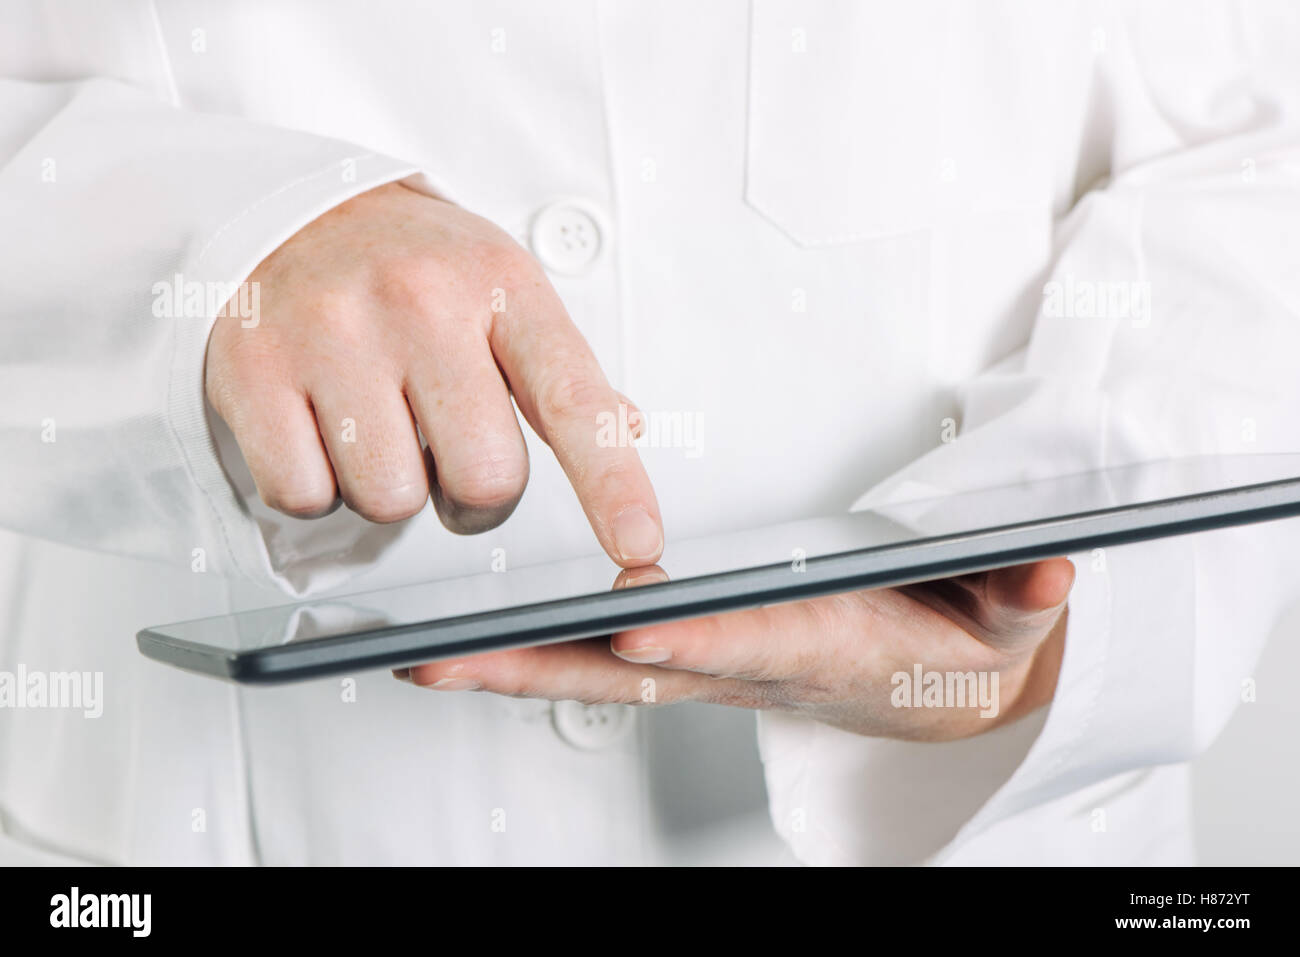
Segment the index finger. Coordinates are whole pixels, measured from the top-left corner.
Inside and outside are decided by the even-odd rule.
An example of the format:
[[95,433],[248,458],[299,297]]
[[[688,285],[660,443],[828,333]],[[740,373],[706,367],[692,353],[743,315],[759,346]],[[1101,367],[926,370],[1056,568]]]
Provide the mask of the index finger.
[[491,347],[526,420],[553,451],[566,474],[602,547],[620,566],[631,567],[657,562],[663,550],[663,531],[657,500],[636,448],[622,439],[624,432],[615,429],[615,441],[606,441],[609,421],[617,422],[622,398],[608,382],[588,344],[567,315],[555,292],[541,279],[514,310],[495,314],[490,335]]

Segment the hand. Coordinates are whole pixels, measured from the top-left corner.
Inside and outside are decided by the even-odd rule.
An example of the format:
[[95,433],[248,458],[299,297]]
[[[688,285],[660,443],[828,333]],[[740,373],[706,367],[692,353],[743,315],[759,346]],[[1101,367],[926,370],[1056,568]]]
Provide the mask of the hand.
[[[691,700],[799,713],[863,735],[934,741],[977,735],[1051,701],[1063,652],[1067,601],[1075,570],[1069,559],[1060,558],[901,588],[864,591],[637,629],[606,638],[527,648],[426,664],[395,672],[398,677],[441,690],[485,690],[508,695],[599,702],[645,703],[647,687],[655,704]],[[973,674],[965,707],[955,707],[956,696],[940,694],[938,707],[927,705],[926,673]],[[663,574],[655,569],[626,573],[643,578],[655,578]],[[923,674],[922,686],[914,686],[918,664]],[[910,699],[901,705],[905,687]]]
[[[332,511],[340,500],[372,522],[396,522],[418,513],[431,493],[439,519],[453,532],[474,533],[500,525],[516,507],[528,479],[528,457],[510,394],[530,425],[557,455],[604,550],[621,565],[641,565],[659,558],[663,535],[656,498],[635,448],[597,445],[597,415],[627,400],[614,391],[535,260],[496,226],[463,210],[392,183],[359,195],[304,227],[260,264],[248,280],[259,284],[260,321],[250,329],[235,315],[219,317],[210,336],[205,385],[210,403],[232,431],[266,504],[294,517],[315,517]],[[417,424],[429,447],[422,451]]]

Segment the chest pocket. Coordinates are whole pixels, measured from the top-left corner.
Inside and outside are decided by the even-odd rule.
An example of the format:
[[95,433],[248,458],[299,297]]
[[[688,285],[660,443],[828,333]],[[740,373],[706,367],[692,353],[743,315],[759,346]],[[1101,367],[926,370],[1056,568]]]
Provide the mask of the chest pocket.
[[750,205],[800,245],[814,247],[856,242],[920,229],[951,217],[1051,201],[1044,125],[1051,125],[1048,26],[1034,9],[1052,4],[968,4],[950,0],[920,0],[883,4],[835,0],[752,0],[745,195]]

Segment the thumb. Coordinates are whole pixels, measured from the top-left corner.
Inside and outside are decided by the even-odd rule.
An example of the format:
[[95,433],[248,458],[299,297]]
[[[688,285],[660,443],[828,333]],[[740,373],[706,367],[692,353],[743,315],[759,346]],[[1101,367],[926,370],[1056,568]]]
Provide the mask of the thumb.
[[1075,577],[1075,567],[1069,559],[1061,557],[994,570],[987,573],[979,622],[985,634],[979,635],[987,644],[1007,650],[1026,644],[1035,645],[1050,631],[1067,600]]

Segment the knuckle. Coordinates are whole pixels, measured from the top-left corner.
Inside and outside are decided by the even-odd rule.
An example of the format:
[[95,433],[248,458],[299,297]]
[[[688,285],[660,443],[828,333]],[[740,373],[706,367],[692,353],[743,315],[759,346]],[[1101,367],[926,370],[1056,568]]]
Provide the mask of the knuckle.
[[505,234],[494,235],[473,241],[466,249],[466,258],[480,278],[492,285],[507,288],[526,287],[538,281],[543,275],[540,265],[529,252]]
[[384,308],[392,313],[449,320],[482,319],[490,313],[493,301],[490,289],[506,289],[508,304],[516,293],[531,298],[530,291],[546,280],[541,267],[525,249],[503,234],[462,240],[456,247],[433,253],[426,250],[387,255],[371,265],[369,285],[372,298]]
[[365,312],[366,308],[362,297],[354,290],[337,286],[328,286],[305,291],[302,306],[294,308],[307,321],[295,322],[295,330],[287,334],[294,350],[301,354],[305,335],[316,341],[323,339],[359,345],[366,329]]
[[600,492],[615,496],[628,486],[636,477],[639,464],[624,456],[619,456],[599,465],[592,476],[592,486]]
[[529,468],[526,455],[488,455],[477,457],[466,464],[438,474],[444,493],[459,506],[471,509],[497,509],[516,503],[522,496],[528,482]]
[[412,485],[398,489],[385,489],[354,491],[346,497],[349,508],[369,521],[378,524],[389,524],[406,520],[420,513],[424,507],[428,496],[427,488]]
[[259,488],[259,493],[263,502],[269,507],[276,511],[295,518],[310,518],[319,517],[332,511],[337,496],[332,488],[293,488],[273,485],[266,488]]
[[363,298],[348,284],[329,284],[310,287],[303,292],[304,304],[314,320],[332,323],[350,323],[362,312]]
[[596,427],[594,415],[609,405],[609,390],[604,384],[581,372],[566,370],[553,377],[541,391],[539,398],[539,412],[545,420],[552,421],[578,414],[591,413],[593,433]]
[[370,289],[375,301],[395,311],[425,313],[431,311],[439,297],[444,294],[448,284],[441,281],[435,260],[424,254],[408,254],[384,256],[371,266]]

